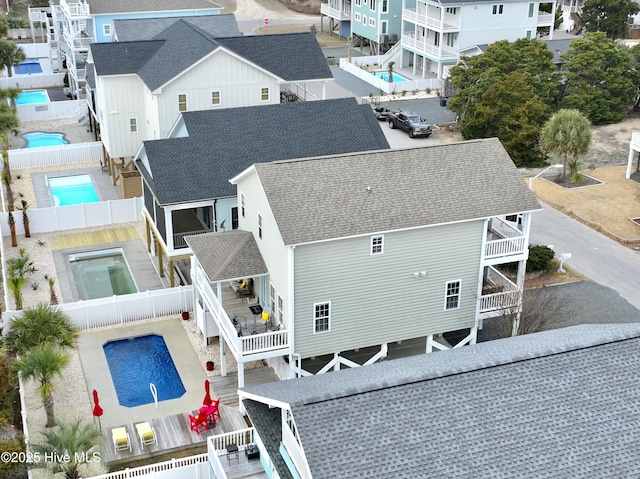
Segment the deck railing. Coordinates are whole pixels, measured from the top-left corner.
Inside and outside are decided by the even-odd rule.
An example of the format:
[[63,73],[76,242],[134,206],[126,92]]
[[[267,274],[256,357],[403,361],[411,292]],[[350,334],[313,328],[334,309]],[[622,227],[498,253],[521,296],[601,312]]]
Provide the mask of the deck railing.
[[173,234],[173,249],[181,249],[189,247],[184,239],[184,236],[193,235],[197,235],[212,232],[212,230],[208,229],[201,229],[192,231],[176,233]]
[[490,231],[501,237],[501,239],[487,241],[485,248],[485,258],[506,257],[504,256],[518,255],[524,253],[527,247],[526,239],[522,232],[512,226],[512,225],[500,218],[495,217],[491,219],[489,226]]
[[488,294],[482,294],[480,302],[480,312],[484,313],[489,312],[513,308],[518,305],[519,297],[519,293],[516,285],[500,272],[494,268],[489,267],[488,270],[487,280],[492,284],[502,288],[502,291]]
[[231,444],[236,444],[240,450],[244,450],[247,445],[255,442],[254,436],[255,428],[249,428],[215,436],[208,437],[208,454],[209,464],[213,472],[213,476],[217,479],[228,479],[227,474],[222,465],[220,457],[227,454],[226,447]]
[[[176,459],[175,457],[171,460],[133,468],[128,468],[124,470],[91,477],[86,479],[127,479],[137,477],[155,477],[155,473],[173,470],[180,468],[197,466],[199,464],[203,464],[208,462],[210,456],[206,453]],[[196,472],[189,477],[199,477]]]

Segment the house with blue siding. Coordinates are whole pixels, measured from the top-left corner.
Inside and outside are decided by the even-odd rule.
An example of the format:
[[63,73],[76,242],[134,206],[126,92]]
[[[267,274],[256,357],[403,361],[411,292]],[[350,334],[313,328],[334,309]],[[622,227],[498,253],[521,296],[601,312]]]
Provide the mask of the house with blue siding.
[[210,0],[184,0],[177,3],[171,0],[51,0],[54,35],[55,40],[51,47],[57,51],[53,56],[62,58],[69,74],[69,90],[74,97],[82,97],[82,89],[85,83],[85,66],[88,54],[88,48],[91,43],[112,41],[114,21],[121,19],[217,15],[223,7]]
[[351,26],[351,34],[353,46],[359,48],[362,52],[366,45],[369,55],[376,55],[384,53],[399,40],[402,24],[401,20],[402,2],[391,0],[353,0]]
[[143,214],[148,238],[153,238],[149,245],[150,251],[168,264],[171,285],[174,283],[173,266],[175,260],[189,257],[192,252],[183,238],[188,235],[237,230],[242,213],[235,187],[227,181],[255,163],[389,148],[387,141],[369,105],[359,105],[353,97],[332,100],[286,103],[261,106],[183,112],[166,139],[144,141],[135,159],[135,165],[142,176],[144,205]]
[[[233,280],[253,277],[254,289],[273,329],[260,335],[260,354],[282,379],[374,363],[387,357],[390,344],[410,340],[421,341],[425,352],[474,344],[483,319],[520,309],[531,218],[540,207],[497,138],[418,148],[374,151],[311,158],[255,163],[230,180],[237,187],[238,227],[233,243],[248,245],[230,249],[228,231],[185,237],[194,255],[191,269],[198,315],[212,317],[218,327],[221,347],[232,351],[239,365],[239,387],[243,386],[241,365],[249,358],[238,346],[242,341],[224,309],[222,294]],[[500,270],[499,265],[517,263],[517,274],[512,278]],[[452,345],[442,335],[455,331],[460,339]]]

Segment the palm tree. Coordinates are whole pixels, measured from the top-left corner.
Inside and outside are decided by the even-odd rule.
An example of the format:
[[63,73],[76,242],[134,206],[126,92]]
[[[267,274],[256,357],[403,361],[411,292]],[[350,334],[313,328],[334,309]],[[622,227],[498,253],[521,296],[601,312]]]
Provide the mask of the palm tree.
[[26,278],[19,276],[14,276],[7,279],[7,286],[14,296],[14,300],[16,305],[16,310],[22,310],[23,304],[23,296],[21,291],[26,283]]
[[50,469],[53,474],[62,473],[66,479],[77,479],[81,477],[78,470],[79,466],[92,460],[101,432],[93,424],[83,423],[77,418],[68,423],[57,422],[58,428],[40,433],[45,437],[42,443],[31,444],[32,452],[39,453],[41,457],[69,457],[69,461],[39,461],[35,467],[45,467]]
[[12,211],[8,211],[8,223],[10,228],[11,242],[12,247],[17,247],[18,245],[17,240],[17,236],[15,226],[15,220],[13,216]]
[[26,200],[22,199],[21,202],[21,207],[18,209],[22,211],[22,216],[24,229],[26,238],[30,238],[32,236],[30,235],[29,218],[27,212],[28,208],[28,204]]
[[394,61],[390,61],[388,64],[388,81],[389,83],[393,83],[393,75],[395,62]]
[[12,78],[13,72],[13,65],[23,62],[27,58],[23,49],[18,45],[5,40],[0,40],[0,66],[6,67],[8,72],[8,76]]
[[566,179],[567,162],[569,158],[575,159],[586,154],[589,150],[591,139],[590,121],[578,110],[574,109],[562,109],[555,113],[551,117],[544,125],[541,132],[540,141],[540,147],[544,153],[554,152],[563,162],[562,181]]
[[56,294],[54,284],[55,286],[55,279],[45,274],[45,276],[44,276],[47,281],[49,285],[50,293],[50,304],[53,305],[57,305],[59,302]]
[[67,349],[73,348],[76,344],[77,332],[69,317],[62,311],[41,302],[36,306],[23,311],[22,315],[13,319],[9,330],[5,336],[4,341],[9,352],[18,355],[24,354],[27,350],[43,344],[52,344],[60,348]]
[[45,343],[28,350],[19,358],[13,362],[12,367],[15,371],[20,373],[25,380],[33,379],[40,383],[38,389],[41,395],[43,402],[47,419],[45,427],[55,427],[53,395],[54,387],[53,380],[55,376],[61,376],[63,370],[69,362],[69,355],[51,343]]
[[11,180],[5,169],[0,174],[0,179],[5,183],[5,187],[8,206],[8,211],[14,211],[15,207],[14,202],[15,200],[11,185]]
[[16,101],[23,89],[10,87],[8,88],[0,89],[0,99],[5,99],[9,100],[9,103],[13,112],[17,111],[16,110]]

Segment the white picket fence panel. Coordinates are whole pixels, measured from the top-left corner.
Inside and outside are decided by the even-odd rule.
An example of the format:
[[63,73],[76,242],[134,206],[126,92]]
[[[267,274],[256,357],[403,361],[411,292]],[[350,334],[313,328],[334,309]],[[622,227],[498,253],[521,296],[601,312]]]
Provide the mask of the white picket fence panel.
[[103,147],[101,142],[86,142],[84,143],[75,143],[57,146],[15,149],[8,150],[9,160],[11,171],[30,168],[54,167],[53,166],[95,162],[98,165],[104,157]]
[[[80,330],[116,325],[120,325],[144,319],[152,319],[181,313],[193,310],[193,296],[192,285],[129,294],[69,303],[63,303],[55,306],[61,311],[68,315],[75,327]],[[2,315],[2,330],[4,335],[10,328],[13,318],[21,316],[22,311],[4,311]]]
[[64,84],[64,77],[65,73],[54,73],[50,74],[43,74],[23,75],[0,78],[0,88],[4,89],[9,88],[19,88],[23,90],[60,86],[61,88]]
[[79,109],[87,107],[86,99],[80,100],[72,100],[43,103],[38,103],[21,105],[17,105],[16,110],[16,115],[20,121],[33,121],[57,119],[72,118],[77,118]]
[[[28,213],[30,230],[32,234],[62,231],[113,225],[123,223],[139,222],[142,218],[142,198],[131,198],[91,203],[47,208],[29,209]],[[3,236],[10,236],[10,231],[8,224],[8,213],[4,212],[0,214],[0,228]],[[22,221],[22,212],[13,212],[16,228],[16,234],[21,235],[25,233]]]
[[178,459],[174,458],[168,461],[137,467],[91,477],[87,479],[128,479],[137,477],[141,478],[164,479],[188,479],[209,478],[208,465],[208,453],[204,453],[197,455]]
[[[26,58],[38,58],[40,62],[49,60],[50,46],[46,43],[17,43],[25,53]],[[36,36],[42,36],[42,30],[40,29],[35,29]],[[31,33],[29,31],[29,36]]]

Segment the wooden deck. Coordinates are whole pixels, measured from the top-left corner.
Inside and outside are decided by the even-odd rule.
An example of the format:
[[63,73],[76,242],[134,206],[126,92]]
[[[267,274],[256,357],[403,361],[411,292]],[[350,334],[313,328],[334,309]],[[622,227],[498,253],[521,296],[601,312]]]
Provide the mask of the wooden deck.
[[[238,409],[239,405],[239,399],[237,393],[237,373],[233,372],[225,376],[209,376],[208,378],[211,384],[212,396],[221,397],[221,404]],[[262,384],[279,380],[272,368],[265,366],[251,369],[246,369],[244,373],[245,386]]]
[[197,434],[190,430],[190,422],[187,413],[154,419],[148,421],[155,430],[159,444],[142,447],[134,423],[125,424],[131,442],[132,450],[116,451],[113,444],[111,430],[103,430],[100,446],[103,461],[109,466],[115,465],[181,450],[206,445],[206,441],[209,436],[222,434],[246,428],[247,424],[243,416],[236,407],[225,406],[221,404],[220,409],[221,416],[214,427]]
[[55,250],[95,245],[134,240],[140,240],[136,227],[128,227],[124,228],[115,228],[81,233],[52,236],[49,241],[49,246],[51,250]]
[[240,451],[238,461],[234,459],[228,460],[226,456],[220,456],[219,458],[228,479],[269,479],[269,478],[264,469],[261,462],[258,458],[249,460],[245,455],[244,451]]

